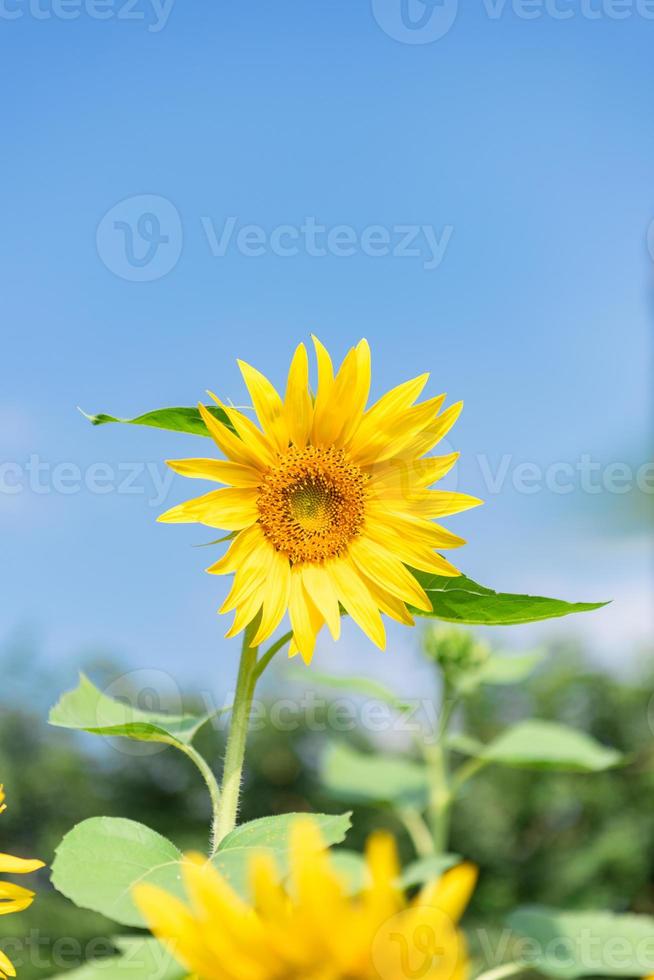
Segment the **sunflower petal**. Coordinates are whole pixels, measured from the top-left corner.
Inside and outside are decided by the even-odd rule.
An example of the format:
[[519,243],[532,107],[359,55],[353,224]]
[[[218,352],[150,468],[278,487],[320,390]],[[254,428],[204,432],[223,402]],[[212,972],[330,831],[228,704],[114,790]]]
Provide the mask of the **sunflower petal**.
[[313,409],[309,389],[308,366],[308,356],[304,344],[299,344],[293,357],[289,373],[285,397],[285,416],[290,438],[298,447],[305,447],[310,433],[313,421]]
[[269,380],[260,371],[239,359],[238,364],[252,401],[262,429],[279,451],[286,451],[289,443],[289,431],[285,415],[284,404],[278,392]]
[[0,873],[17,874],[31,873],[45,867],[44,862],[38,860],[18,858],[8,854],[0,853]]
[[256,647],[268,639],[280,623],[288,608],[291,576],[288,557],[276,551],[271,546],[272,557],[264,590],[265,594],[261,622],[258,630],[250,645]]
[[257,507],[258,491],[228,488],[210,492],[200,497],[189,500],[168,510],[158,517],[158,521],[164,523],[199,523],[211,527],[232,531],[242,530],[258,521],[259,513]]
[[324,564],[332,580],[340,602],[364,632],[379,648],[384,649],[386,641],[385,630],[378,608],[364,582],[351,560],[347,557],[335,559]]
[[317,636],[322,624],[322,619],[314,609],[303,585],[300,567],[296,565],[291,568],[291,580],[289,602],[289,612],[295,643],[297,650],[306,664],[310,663],[313,657]]
[[425,611],[431,611],[432,605],[425,592],[405,565],[390,551],[371,539],[361,536],[350,543],[349,552],[356,566],[379,586],[405,602]]
[[213,481],[241,488],[252,488],[257,487],[261,484],[262,478],[261,472],[254,468],[223,460],[199,458],[190,458],[177,460],[166,460],[167,465],[177,473],[186,477]]
[[338,640],[340,635],[341,617],[337,594],[330,576],[322,565],[308,563],[299,566],[302,583],[313,604],[324,619],[334,640]]
[[207,410],[203,404],[199,403],[198,408],[210,434],[219,449],[233,462],[260,470],[263,468],[261,458],[254,452],[236,435],[225,425],[219,421]]

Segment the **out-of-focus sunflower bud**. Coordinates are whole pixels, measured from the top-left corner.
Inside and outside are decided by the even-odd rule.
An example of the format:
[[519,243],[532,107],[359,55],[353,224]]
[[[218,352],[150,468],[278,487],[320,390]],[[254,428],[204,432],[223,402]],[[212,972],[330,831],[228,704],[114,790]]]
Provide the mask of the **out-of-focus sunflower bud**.
[[478,639],[469,631],[453,626],[433,626],[425,635],[424,649],[428,658],[439,666],[448,684],[456,688],[467,686],[466,682],[472,680],[490,658],[491,652],[489,645]]

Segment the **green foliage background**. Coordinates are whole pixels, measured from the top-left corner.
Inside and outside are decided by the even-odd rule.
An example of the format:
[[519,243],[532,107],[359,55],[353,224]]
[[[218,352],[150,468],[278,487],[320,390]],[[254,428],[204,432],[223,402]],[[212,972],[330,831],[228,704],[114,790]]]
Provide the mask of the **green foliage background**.
[[[630,676],[615,676],[595,666],[574,646],[558,645],[531,679],[509,687],[482,687],[465,706],[467,732],[485,743],[511,723],[527,716],[559,721],[585,731],[629,756],[628,766],[600,774],[533,773],[494,766],[482,771],[468,785],[453,811],[451,849],[477,862],[482,874],[470,914],[471,924],[497,926],[515,905],[537,902],[569,908],[603,908],[654,913],[654,745],[652,727],[653,658],[643,656]],[[0,821],[0,850],[51,861],[55,845],[78,820],[102,814],[136,818],[174,840],[182,848],[205,848],[210,808],[205,788],[193,766],[172,748],[145,757],[96,737],[50,728],[45,723],[48,708],[63,690],[61,680],[40,662],[35,641],[26,636],[3,651],[0,666],[5,682],[0,699],[0,773],[8,794],[9,808]],[[49,889],[47,869],[38,876],[38,900],[25,914],[0,917],[0,935],[23,980],[35,980],[78,965],[86,954],[99,955],[116,925],[76,908]],[[242,819],[305,809],[340,812],[351,802],[329,797],[317,782],[317,761],[328,737],[300,727],[292,734],[268,728],[251,736]],[[360,849],[370,828],[386,825],[397,834],[406,861],[414,857],[410,842],[390,811],[359,806],[347,846]],[[105,658],[90,658],[82,665],[100,686],[120,673],[120,665]],[[197,743],[208,758],[221,758],[223,733],[206,726]],[[354,744],[367,745],[364,732],[347,737]],[[188,703],[189,711],[203,706]]]

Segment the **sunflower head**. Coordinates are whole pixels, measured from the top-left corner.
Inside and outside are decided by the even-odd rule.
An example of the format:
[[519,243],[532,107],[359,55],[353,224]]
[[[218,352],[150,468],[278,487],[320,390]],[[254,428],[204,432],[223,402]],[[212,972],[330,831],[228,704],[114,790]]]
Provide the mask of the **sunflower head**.
[[469,864],[461,864],[424,888],[410,901],[398,885],[399,866],[394,840],[386,834],[375,834],[367,841],[365,882],[359,895],[352,896],[334,867],[314,822],[307,817],[297,819],[291,831],[289,876],[281,876],[273,859],[264,853],[254,854],[249,864],[250,900],[240,897],[210,863],[198,856],[190,856],[183,862],[183,877],[189,904],[148,883],[134,888],[134,897],[152,931],[198,980],[232,980],[243,977],[260,980],[406,980],[409,975],[429,980],[465,980],[468,974],[468,958],[465,940],[457,925],[474,887],[477,871]]
[[224,459],[169,460],[169,466],[183,475],[217,482],[224,486],[173,508],[158,518],[165,522],[196,522],[232,532],[228,552],[207,571],[217,574],[234,574],[234,582],[220,612],[236,612],[228,637],[259,619],[252,643],[256,647],[273,633],[288,610],[293,634],[290,652],[311,660],[318,632],[325,624],[338,639],[342,608],[380,648],[386,643],[382,614],[410,626],[413,622],[409,607],[431,611],[430,601],[414,575],[414,569],[450,577],[460,574],[439,552],[465,543],[461,538],[439,525],[436,520],[480,503],[476,497],[432,488],[455,464],[458,454],[431,456],[427,454],[447,434],[461,410],[461,402],[444,409],[445,396],[417,402],[429,376],[423,375],[396,387],[367,408],[371,380],[370,349],[365,339],[351,349],[336,373],[327,350],[314,338],[318,378],[315,396],[310,392],[308,352],[301,343],[293,357],[283,398],[257,369],[238,362],[256,414],[256,421],[212,395],[219,411],[199,406],[204,421]]

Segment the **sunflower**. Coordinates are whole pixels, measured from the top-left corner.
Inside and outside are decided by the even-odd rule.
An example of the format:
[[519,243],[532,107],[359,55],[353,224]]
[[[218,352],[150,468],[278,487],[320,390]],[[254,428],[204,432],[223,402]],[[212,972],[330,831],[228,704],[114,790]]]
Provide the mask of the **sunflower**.
[[374,834],[367,843],[365,884],[360,894],[351,898],[343,880],[334,868],[315,822],[307,817],[297,819],[291,828],[289,878],[283,881],[273,859],[261,851],[249,858],[250,902],[241,898],[211,864],[199,856],[188,856],[183,863],[183,878],[190,905],[148,883],[135,887],[133,896],[153,934],[168,945],[172,954],[200,980],[398,980],[411,976],[429,980],[465,980],[469,972],[465,938],[456,925],[470,897],[477,875],[470,864],[460,864],[436,881],[425,886],[411,902],[397,884],[400,872],[394,840],[388,834]]
[[[30,906],[34,898],[34,892],[15,884],[2,881],[0,885],[0,915],[9,914],[22,911]],[[14,875],[33,872],[44,866],[43,862],[36,860],[22,859],[0,852],[0,872]],[[9,977],[15,977],[16,973],[12,964],[4,952],[0,949],[0,980],[5,980]],[[4,788],[0,783],[0,814],[6,810]]]
[[300,343],[292,359],[284,399],[262,373],[244,362],[238,362],[260,425],[209,393],[221,410],[219,418],[202,405],[198,406],[211,436],[226,459],[188,459],[167,461],[171,468],[184,476],[214,481],[226,485],[168,510],[158,520],[166,522],[196,522],[232,533],[229,549],[207,572],[234,575],[233,584],[220,612],[236,611],[228,637],[237,634],[259,617],[251,645],[256,647],[275,631],[288,609],[293,636],[289,653],[311,660],[318,632],[325,623],[336,640],[339,636],[341,606],[380,649],[386,644],[382,614],[407,625],[414,625],[408,606],[431,612],[431,602],[411,570],[453,577],[461,573],[438,552],[466,542],[434,521],[481,503],[477,498],[456,492],[428,489],[451,469],[460,454],[426,455],[449,431],[461,411],[462,402],[444,409],[445,395],[415,404],[429,377],[427,373],[394,388],[367,409],[371,378],[370,349],[365,339],[350,350],[336,374],[326,348],[314,337],[319,382],[313,398],[309,386],[309,365],[306,347]]

